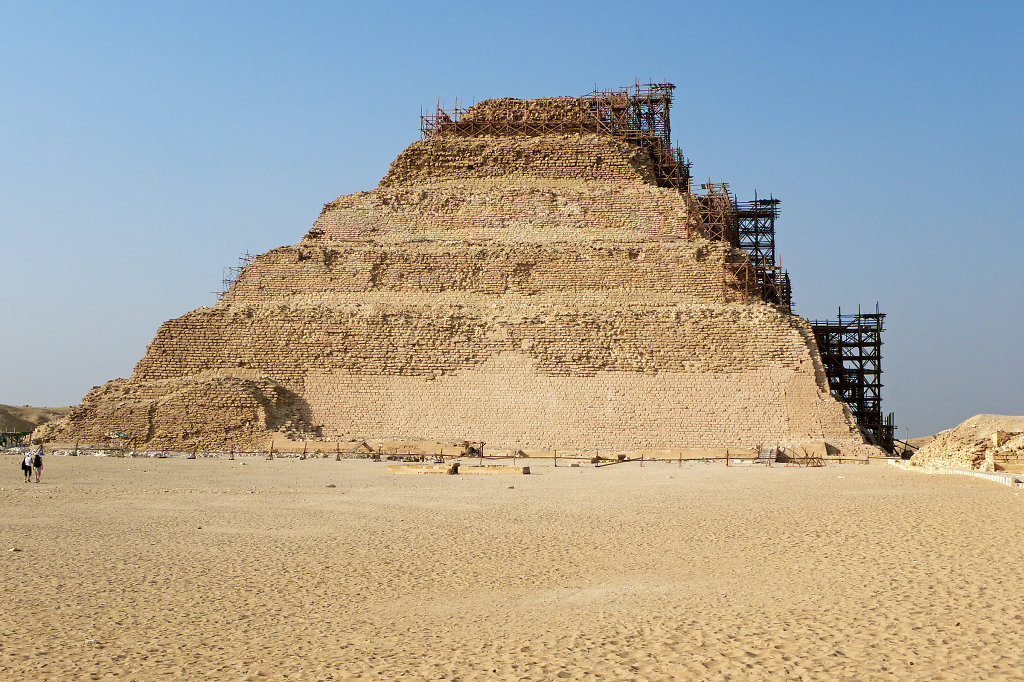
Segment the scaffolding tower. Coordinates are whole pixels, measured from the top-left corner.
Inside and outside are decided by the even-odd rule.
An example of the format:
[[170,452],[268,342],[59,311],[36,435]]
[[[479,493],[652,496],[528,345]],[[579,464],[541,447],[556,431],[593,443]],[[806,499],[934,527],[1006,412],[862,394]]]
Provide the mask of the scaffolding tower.
[[775,247],[775,222],[779,215],[779,200],[771,196],[767,199],[759,198],[755,190],[753,201],[735,203],[736,229],[739,247],[747,252],[755,272],[756,281],[762,297],[765,301],[785,307],[787,311],[792,311],[792,299],[789,273],[781,269],[781,262],[777,261]]
[[755,190],[753,201],[737,203],[736,208],[740,248],[746,250],[751,259],[752,264],[756,266],[774,266],[776,262],[775,243],[775,222],[778,216],[780,200],[771,197],[767,199],[759,199]]
[[754,294],[764,301],[783,308],[788,312],[792,312],[792,295],[789,275],[776,260],[775,245],[775,220],[779,214],[779,199],[759,199],[756,193],[753,201],[739,203],[725,182],[714,183],[709,180],[699,186],[705,193],[687,196],[689,212],[696,227],[711,239],[723,241],[746,252],[750,263],[732,263],[728,265],[737,281],[742,283],[747,294]]
[[895,416],[891,413],[883,417],[881,392],[882,386],[881,348],[885,314],[880,313],[877,302],[873,313],[863,313],[859,306],[856,314],[842,314],[840,307],[837,320],[816,320],[811,322],[832,395],[849,406],[859,426],[872,442],[890,453],[894,451]]

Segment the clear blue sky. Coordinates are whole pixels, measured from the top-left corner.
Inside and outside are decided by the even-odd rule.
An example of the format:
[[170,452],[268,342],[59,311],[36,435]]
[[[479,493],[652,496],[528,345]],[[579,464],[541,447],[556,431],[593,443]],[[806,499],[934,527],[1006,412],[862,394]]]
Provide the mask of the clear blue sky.
[[419,107],[498,96],[577,95],[648,79],[677,84],[672,133],[694,163],[694,176],[728,180],[741,199],[770,192],[783,200],[777,247],[793,278],[796,312],[814,319],[878,301],[889,316],[884,350],[885,406],[914,437],[947,428],[978,412],[1024,414],[1024,377],[1019,348],[1024,335],[1024,234],[1019,196],[1024,183],[1024,2],[733,2],[304,3],[230,2],[12,2],[0,2],[0,234],[3,246],[0,353],[0,403],[51,405],[76,404],[90,387],[130,373],[162,321],[214,302],[223,270],[246,251],[257,253],[299,240],[325,203],[338,195],[373,188],[395,155],[418,137]]

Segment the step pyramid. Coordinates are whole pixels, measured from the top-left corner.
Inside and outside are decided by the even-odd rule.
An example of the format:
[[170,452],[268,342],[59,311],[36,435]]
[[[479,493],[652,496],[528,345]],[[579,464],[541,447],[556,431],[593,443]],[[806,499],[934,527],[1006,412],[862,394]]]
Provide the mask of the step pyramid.
[[273,432],[320,439],[486,441],[489,447],[587,449],[778,445],[809,440],[862,443],[849,410],[831,396],[809,323],[760,298],[743,275],[747,254],[703,225],[678,158],[666,152],[666,129],[633,131],[627,117],[653,117],[628,90],[598,107],[585,99],[487,100],[459,113],[426,119],[425,137],[400,153],[376,188],[330,201],[300,242],[255,257],[218,302],[164,323],[130,377],[95,387],[66,418],[42,434],[49,440],[101,441],[108,432],[122,433],[144,449],[261,447]]

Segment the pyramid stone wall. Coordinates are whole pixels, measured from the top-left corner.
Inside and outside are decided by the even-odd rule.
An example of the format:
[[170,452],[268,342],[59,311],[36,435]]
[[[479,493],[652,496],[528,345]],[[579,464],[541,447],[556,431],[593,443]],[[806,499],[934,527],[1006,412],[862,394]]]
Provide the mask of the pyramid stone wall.
[[400,154],[380,183],[379,188],[398,188],[439,183],[448,184],[480,179],[564,181],[602,182],[620,184],[652,183],[654,174],[649,154],[642,149],[619,139],[594,135],[584,136],[577,135],[567,136],[545,135],[536,137],[505,137],[489,136],[466,138],[433,138],[414,143]]
[[[415,143],[398,157],[377,189],[340,197],[327,205],[300,243],[257,256],[218,303],[164,323],[129,380],[96,390],[49,435],[56,437],[126,428],[142,443],[161,447],[253,442],[275,430],[329,438],[482,440],[495,447],[608,448],[777,445],[812,439],[861,442],[847,410],[830,396],[808,323],[755,299],[732,265],[745,262],[745,253],[703,235],[679,192],[654,185],[647,152],[620,140],[592,135],[436,138]],[[178,415],[206,414],[207,426],[174,427]],[[102,408],[115,398],[120,410]]]

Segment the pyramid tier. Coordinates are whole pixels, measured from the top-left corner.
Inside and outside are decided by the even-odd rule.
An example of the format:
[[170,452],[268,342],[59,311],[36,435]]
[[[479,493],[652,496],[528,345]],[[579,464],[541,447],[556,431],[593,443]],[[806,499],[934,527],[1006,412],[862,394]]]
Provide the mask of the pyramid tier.
[[346,303],[334,307],[236,306],[201,309],[163,325],[130,380],[136,384],[202,375],[227,367],[269,375],[305,401],[299,415],[326,436],[448,440],[478,439],[506,446],[631,446],[726,445],[747,446],[806,438],[854,439],[848,415],[828,394],[820,364],[808,344],[811,333],[806,322],[764,306],[719,305],[607,306],[526,304],[494,306],[408,306]]
[[550,184],[554,181],[597,182],[622,186],[630,184],[654,184],[654,169],[648,152],[623,140],[593,135],[545,135],[534,137],[505,137],[485,136],[469,138],[433,138],[413,143],[393,161],[388,173],[378,185],[382,188],[402,188],[422,185],[462,183],[475,180],[497,180],[513,184],[527,179]]
[[303,242],[326,243],[358,240],[405,243],[416,240],[587,243],[593,241],[650,241],[688,239],[695,235],[683,198],[672,190],[645,185],[623,186],[589,185],[585,187],[553,184],[509,186],[491,181],[480,181],[473,185],[449,185],[377,190],[341,197],[327,205]]
[[687,302],[720,303],[751,300],[752,283],[740,277],[745,271],[733,267],[739,262],[735,251],[719,242],[681,240],[674,242],[591,242],[583,245],[483,243],[425,241],[400,244],[364,242],[318,246],[308,240],[296,246],[279,248],[260,256],[245,268],[219,306],[279,302],[333,305],[346,302],[479,302],[484,297],[532,297],[535,301],[607,303],[640,302],[678,303]]

